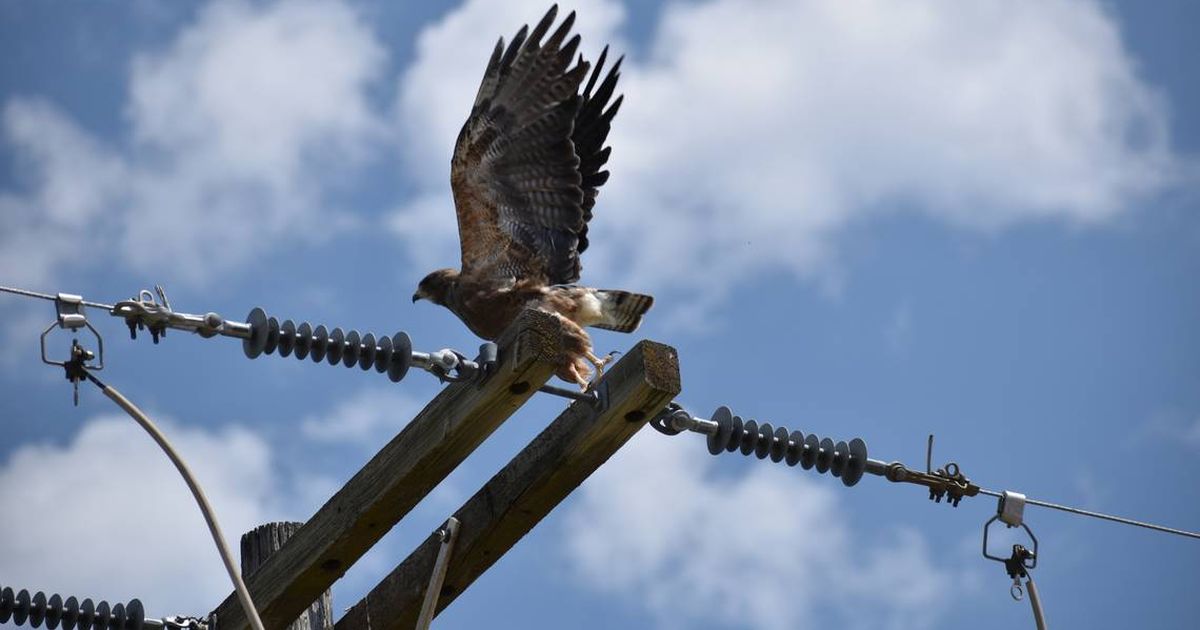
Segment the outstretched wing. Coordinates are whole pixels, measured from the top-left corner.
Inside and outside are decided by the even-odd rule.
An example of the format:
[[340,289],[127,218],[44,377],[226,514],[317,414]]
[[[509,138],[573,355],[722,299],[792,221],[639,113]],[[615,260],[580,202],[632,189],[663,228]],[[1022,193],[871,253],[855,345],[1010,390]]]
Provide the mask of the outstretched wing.
[[579,42],[579,35],[566,39],[575,18],[572,12],[545,42],[541,42],[558,12],[554,6],[530,33],[524,26],[506,49],[502,38],[493,52],[470,115],[459,134],[452,161],[451,180],[458,218],[463,274],[497,279],[536,278],[552,285],[577,282],[580,270],[579,253],[587,247],[586,230],[598,188],[609,174],[601,169],[610,151],[602,146],[621,99],[605,109],[618,77],[618,62],[593,94],[607,49],[581,96],[578,92],[590,66],[580,58],[572,65]]

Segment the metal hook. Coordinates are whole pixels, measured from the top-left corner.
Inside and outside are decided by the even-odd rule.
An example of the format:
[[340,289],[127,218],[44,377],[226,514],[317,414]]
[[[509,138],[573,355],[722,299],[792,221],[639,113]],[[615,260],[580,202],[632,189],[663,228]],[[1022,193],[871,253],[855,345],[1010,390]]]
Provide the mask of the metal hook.
[[1014,578],[1014,582],[1010,588],[1010,594],[1014,601],[1021,601],[1024,597],[1024,591],[1020,583],[1019,578]]

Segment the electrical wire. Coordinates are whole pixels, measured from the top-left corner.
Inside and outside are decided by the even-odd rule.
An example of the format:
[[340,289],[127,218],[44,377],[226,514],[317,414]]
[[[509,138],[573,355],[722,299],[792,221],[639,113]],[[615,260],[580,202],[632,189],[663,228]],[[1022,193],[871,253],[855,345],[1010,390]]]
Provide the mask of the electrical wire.
[[[44,300],[55,301],[57,297],[53,295],[22,289],[10,287],[0,286],[0,292],[4,292],[27,297],[39,298]],[[99,308],[111,311],[113,309],[113,305],[83,300],[80,303],[85,306]]]
[[[1200,539],[1200,533],[1183,530],[1106,514],[1034,499],[1025,498],[1025,503],[1049,508],[1071,513],[1149,529],[1191,538]],[[1003,493],[981,488],[979,493],[999,498],[1003,497]]]
[[234,561],[213,510],[201,487],[182,458],[175,450],[167,438],[146,414],[114,388],[106,385],[85,369],[84,375],[100,389],[104,394],[125,411],[149,434],[165,453],[183,477],[194,497],[204,517],[249,622],[254,630],[265,630],[263,625],[246,586]]
[[1047,627],[1045,621],[1039,593],[1031,575],[1027,571],[1026,576],[1026,586],[1029,596],[1031,606],[1037,629],[1038,630],[1046,630]]

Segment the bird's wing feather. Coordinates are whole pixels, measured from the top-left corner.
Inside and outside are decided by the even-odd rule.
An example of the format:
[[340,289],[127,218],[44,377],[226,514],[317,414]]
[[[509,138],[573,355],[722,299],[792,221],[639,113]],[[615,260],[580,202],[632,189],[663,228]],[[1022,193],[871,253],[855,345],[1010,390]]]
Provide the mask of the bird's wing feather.
[[572,67],[580,36],[567,37],[574,20],[574,12],[542,43],[557,13],[553,7],[531,32],[524,26],[506,48],[502,39],[492,52],[471,113],[458,136],[452,161],[451,180],[457,212],[464,274],[498,279],[539,277],[549,284],[576,282],[580,270],[578,254],[587,246],[586,229],[598,187],[607,179],[607,172],[599,170],[608,158],[608,149],[602,147],[620,98],[605,112],[604,107],[615,86],[618,67],[614,67],[593,96],[591,92],[604,59],[604,54],[583,95],[577,94],[590,66],[580,58]]

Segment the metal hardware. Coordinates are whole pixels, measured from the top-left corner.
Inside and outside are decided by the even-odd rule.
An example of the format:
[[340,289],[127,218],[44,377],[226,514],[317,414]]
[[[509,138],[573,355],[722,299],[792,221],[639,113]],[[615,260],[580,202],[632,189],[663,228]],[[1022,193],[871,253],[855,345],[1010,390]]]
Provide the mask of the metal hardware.
[[[989,519],[984,526],[982,553],[985,558],[1005,564],[1011,576],[1015,567],[1010,563],[1013,561],[1011,557],[1007,559],[999,556],[991,555],[988,550],[988,532],[991,524],[1000,519],[1000,515],[998,514]],[[1033,569],[1037,567],[1038,549],[1038,540],[1027,524],[1021,522],[1020,527],[1022,527],[1033,542],[1033,549],[1022,556],[1023,569]],[[1022,545],[1014,545],[1014,555],[1016,546],[1025,549]]]
[[[79,401],[78,384],[84,377],[86,370],[103,370],[103,339],[97,330],[88,322],[84,311],[85,303],[81,296],[59,293],[54,299],[56,310],[56,321],[50,324],[42,333],[40,337],[41,360],[46,364],[64,367],[66,379],[73,385],[73,402],[76,407]],[[69,358],[61,361],[56,361],[49,358],[47,353],[46,338],[57,327],[68,330],[75,334],[81,329],[86,328],[96,338],[98,355],[80,345],[77,337],[72,339]]]
[[459,530],[460,522],[454,517],[450,517],[442,527],[438,529],[435,533],[440,539],[439,549],[429,584],[425,594],[416,627],[417,630],[428,630],[436,611],[436,606],[446,575],[451,552]]
[[1019,526],[1023,524],[1023,515],[1026,498],[1024,494],[1010,491],[1005,491],[999,500],[998,507],[998,516],[1000,521],[1011,527]]

